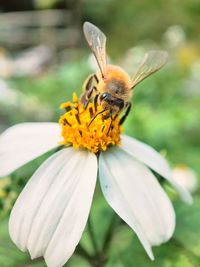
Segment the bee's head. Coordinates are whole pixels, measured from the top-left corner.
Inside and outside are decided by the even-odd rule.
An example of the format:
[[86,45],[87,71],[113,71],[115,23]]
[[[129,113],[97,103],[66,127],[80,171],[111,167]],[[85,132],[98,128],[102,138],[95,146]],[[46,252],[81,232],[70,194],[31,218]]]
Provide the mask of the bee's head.
[[114,106],[121,110],[124,106],[124,100],[119,98],[113,97],[110,93],[106,92],[102,93],[99,97],[99,101],[101,106],[102,105],[104,108],[107,107]]

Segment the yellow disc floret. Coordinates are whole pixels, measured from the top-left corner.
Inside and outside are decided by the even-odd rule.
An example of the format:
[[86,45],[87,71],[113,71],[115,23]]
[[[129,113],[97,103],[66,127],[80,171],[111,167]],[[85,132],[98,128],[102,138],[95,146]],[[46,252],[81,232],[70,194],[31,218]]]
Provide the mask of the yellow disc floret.
[[104,112],[101,113],[102,109],[101,105],[94,105],[94,103],[89,103],[86,109],[84,109],[83,104],[79,102],[79,101],[75,93],[73,96],[73,102],[68,102],[61,104],[60,108],[65,108],[66,113],[60,117],[59,122],[62,128],[62,134],[63,140],[60,144],[67,145],[71,145],[76,149],[80,148],[84,148],[95,153],[106,150],[108,146],[120,144],[120,136],[122,128],[119,124],[120,117],[118,117],[113,120],[110,117],[106,118],[106,113]]

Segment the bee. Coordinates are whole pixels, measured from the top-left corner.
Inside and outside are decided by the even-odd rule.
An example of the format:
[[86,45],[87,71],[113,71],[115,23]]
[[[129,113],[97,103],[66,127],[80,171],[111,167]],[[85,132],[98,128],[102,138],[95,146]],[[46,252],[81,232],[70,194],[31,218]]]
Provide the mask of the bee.
[[103,117],[113,120],[123,111],[124,113],[120,120],[120,125],[123,124],[131,109],[131,101],[132,90],[143,80],[163,67],[167,63],[168,53],[165,51],[150,51],[146,53],[142,62],[131,78],[121,67],[107,64],[106,51],[106,36],[101,30],[91,23],[85,22],[83,25],[83,30],[85,38],[95,57],[99,67],[99,70],[94,74],[90,75],[85,84],[83,93],[81,97],[81,101],[86,109],[92,98],[96,108],[97,104],[102,106],[102,111],[101,111],[95,115],[90,123],[100,114],[107,114]]

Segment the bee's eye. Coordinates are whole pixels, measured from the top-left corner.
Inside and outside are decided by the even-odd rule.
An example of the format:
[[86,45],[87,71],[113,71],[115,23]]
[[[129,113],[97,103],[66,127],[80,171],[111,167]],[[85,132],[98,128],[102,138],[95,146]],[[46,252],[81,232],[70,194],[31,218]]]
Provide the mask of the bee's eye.
[[107,93],[103,93],[101,96],[101,98],[102,100],[106,98],[107,97]]
[[109,100],[111,98],[111,94],[106,92],[106,93],[101,94],[100,99],[100,101],[107,100]]

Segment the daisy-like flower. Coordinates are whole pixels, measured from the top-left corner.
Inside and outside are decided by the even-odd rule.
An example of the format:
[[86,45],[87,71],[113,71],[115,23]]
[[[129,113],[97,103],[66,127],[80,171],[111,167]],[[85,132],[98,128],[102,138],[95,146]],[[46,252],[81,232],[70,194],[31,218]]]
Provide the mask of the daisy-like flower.
[[194,170],[190,168],[187,165],[181,164],[178,165],[174,167],[176,168],[173,168],[172,173],[173,180],[174,180],[183,187],[190,192],[193,193],[197,190],[198,186],[198,181],[197,174]]
[[87,221],[93,197],[98,171],[102,191],[108,203],[113,209],[135,232],[150,258],[154,259],[152,246],[165,242],[172,236],[175,226],[175,214],[171,202],[154,175],[152,170],[160,175],[170,183],[180,194],[183,199],[188,202],[192,201],[190,194],[173,180],[171,171],[165,159],[151,147],[135,139],[122,134],[122,129],[119,125],[120,118],[118,116],[110,129],[111,118],[99,115],[90,123],[95,113],[101,110],[101,106],[97,106],[97,111],[93,103],[89,103],[86,110],[74,94],[73,102],[62,103],[62,107],[67,111],[61,117],[58,123],[24,123],[11,127],[0,136],[0,176],[3,177],[10,174],[18,168],[48,151],[60,147],[60,149],[44,162],[33,175],[18,198],[12,210],[9,223],[9,231],[11,238],[20,250],[29,252],[32,259],[43,256],[48,267],[59,267],[64,265],[73,253],[80,239]]

